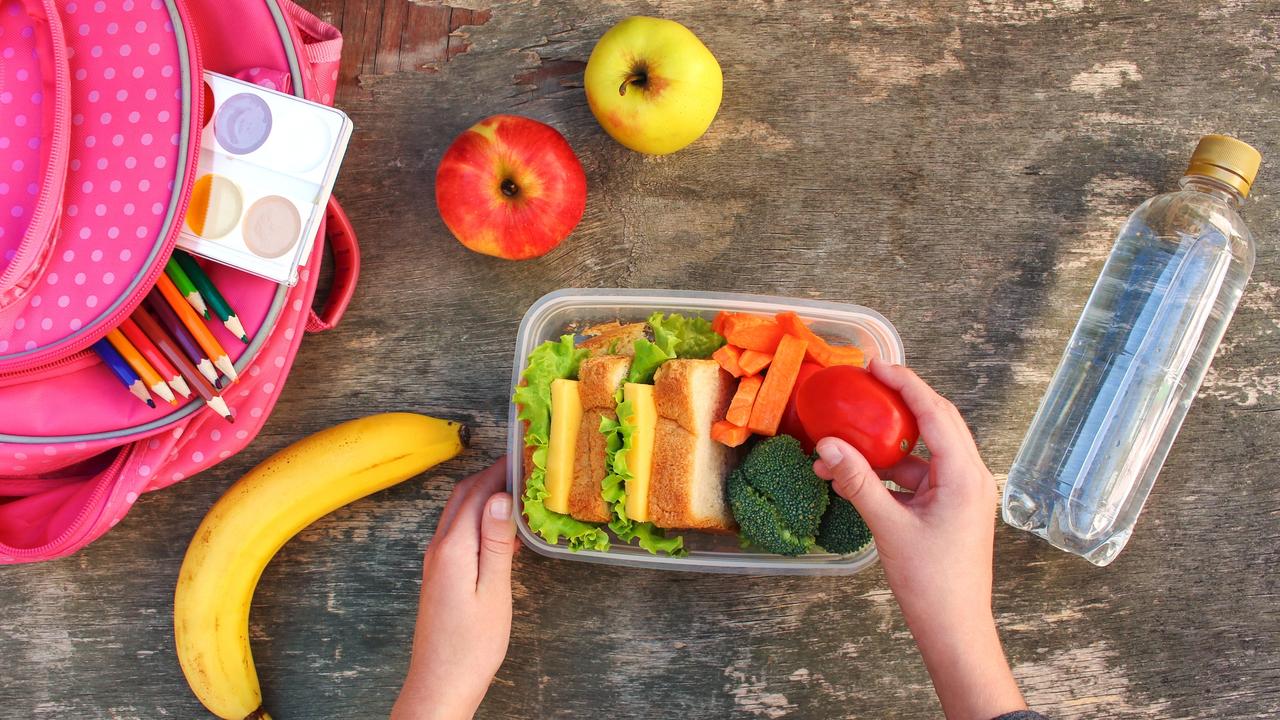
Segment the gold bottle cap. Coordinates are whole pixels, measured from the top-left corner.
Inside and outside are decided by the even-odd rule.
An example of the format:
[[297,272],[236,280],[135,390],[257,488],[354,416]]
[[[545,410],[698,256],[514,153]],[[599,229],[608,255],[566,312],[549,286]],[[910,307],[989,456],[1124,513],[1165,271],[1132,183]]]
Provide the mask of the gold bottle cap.
[[1261,164],[1261,154],[1253,147],[1237,139],[1225,135],[1210,134],[1202,137],[1192,155],[1185,175],[1197,175],[1212,178],[1228,185],[1237,190],[1243,197],[1247,197]]

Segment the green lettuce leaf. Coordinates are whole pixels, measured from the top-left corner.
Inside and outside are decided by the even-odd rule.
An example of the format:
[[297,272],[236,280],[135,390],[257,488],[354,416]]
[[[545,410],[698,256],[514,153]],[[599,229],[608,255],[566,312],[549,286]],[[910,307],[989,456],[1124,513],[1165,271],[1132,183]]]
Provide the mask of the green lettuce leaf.
[[519,406],[518,419],[528,422],[526,433],[526,445],[545,446],[549,441],[551,418],[551,384],[556,379],[575,379],[581,360],[587,356],[587,351],[576,349],[572,335],[564,335],[558,341],[548,341],[535,348],[529,355],[526,368],[522,374],[524,385],[518,386],[513,395],[513,401]]
[[639,339],[634,342],[634,357],[627,378],[627,382],[643,384],[651,384],[657,369],[666,361],[675,357],[674,352],[668,353],[660,347],[647,339]]
[[688,318],[678,314],[665,315],[655,312],[647,321],[654,334],[654,341],[643,339],[634,342],[634,355],[627,382],[646,384],[652,383],[656,370],[668,360],[676,358],[706,358],[726,343],[725,339],[711,329],[711,322],[699,317]]
[[664,552],[676,558],[687,555],[681,536],[667,538],[663,530],[650,523],[631,520],[626,514],[626,483],[632,476],[626,461],[632,446],[635,426],[626,421],[635,414],[631,403],[621,401],[616,408],[617,420],[602,417],[600,430],[606,437],[606,464],[610,471],[602,481],[602,495],[610,507],[613,517],[608,526],[621,541],[628,543],[637,539],[639,546],[653,554]]
[[715,351],[725,344],[725,339],[712,329],[710,321],[700,317],[687,317],[674,313],[665,317],[659,312],[648,317],[648,323],[653,331],[656,345],[673,357],[702,359],[710,357]]
[[546,488],[546,460],[551,421],[551,382],[558,378],[574,379],[580,363],[588,351],[575,349],[573,335],[565,335],[558,341],[545,342],[530,353],[527,366],[521,377],[526,383],[515,390],[512,400],[519,406],[518,419],[528,423],[525,435],[526,446],[533,447],[532,462],[533,467],[526,481],[522,499],[523,511],[531,529],[549,543],[556,545],[561,537],[565,537],[571,550],[607,550],[609,546],[608,534],[601,528],[546,509],[545,500],[549,494]]

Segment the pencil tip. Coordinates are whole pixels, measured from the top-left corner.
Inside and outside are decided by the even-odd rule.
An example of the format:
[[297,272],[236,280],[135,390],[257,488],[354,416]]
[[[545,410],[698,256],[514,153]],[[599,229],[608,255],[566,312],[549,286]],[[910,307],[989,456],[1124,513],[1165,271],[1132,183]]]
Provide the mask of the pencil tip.
[[156,405],[153,399],[147,399],[145,402],[149,407],[155,409]]
[[222,417],[229,422],[234,423],[234,416],[228,404],[222,396],[216,396],[209,399],[206,403],[210,406]]

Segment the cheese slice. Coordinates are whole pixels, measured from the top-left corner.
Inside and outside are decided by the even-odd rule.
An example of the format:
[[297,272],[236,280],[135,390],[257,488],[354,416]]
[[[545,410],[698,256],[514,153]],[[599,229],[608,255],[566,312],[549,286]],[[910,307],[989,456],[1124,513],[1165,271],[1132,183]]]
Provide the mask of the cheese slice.
[[654,444],[657,424],[657,415],[653,385],[626,383],[623,390],[624,401],[630,403],[635,410],[628,423],[634,427],[631,440],[632,447],[626,460],[631,477],[626,484],[626,513],[628,518],[642,522],[649,520],[649,492]]
[[583,412],[577,380],[555,379],[551,385],[551,428],[548,446],[546,473],[546,487],[549,494],[544,503],[545,507],[554,512],[567,514],[569,497],[573,477],[577,438],[582,419]]

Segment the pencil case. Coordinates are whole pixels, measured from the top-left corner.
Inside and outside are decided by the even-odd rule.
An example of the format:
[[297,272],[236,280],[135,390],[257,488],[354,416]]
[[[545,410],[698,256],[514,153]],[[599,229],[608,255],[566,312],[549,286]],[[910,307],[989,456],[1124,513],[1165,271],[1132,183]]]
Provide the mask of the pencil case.
[[[30,562],[65,556],[88,544],[119,522],[139,496],[191,476],[242,449],[257,434],[276,401],[303,335],[333,327],[341,317],[358,278],[359,254],[355,236],[336,200],[329,203],[313,255],[290,288],[221,265],[207,266],[213,280],[236,309],[250,341],[242,345],[219,326],[212,329],[231,354],[241,379],[222,396],[235,411],[237,422],[228,425],[196,397],[176,407],[147,408],[123,389],[89,347],[136,309],[163,269],[173,249],[190,196],[205,119],[201,72],[206,69],[330,105],[336,90],[341,41],[338,31],[287,0],[0,0],[0,563]],[[325,246],[334,259],[333,284],[322,312],[312,311]]]

